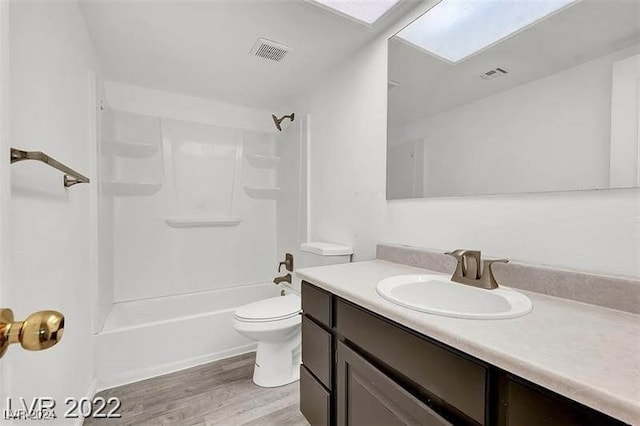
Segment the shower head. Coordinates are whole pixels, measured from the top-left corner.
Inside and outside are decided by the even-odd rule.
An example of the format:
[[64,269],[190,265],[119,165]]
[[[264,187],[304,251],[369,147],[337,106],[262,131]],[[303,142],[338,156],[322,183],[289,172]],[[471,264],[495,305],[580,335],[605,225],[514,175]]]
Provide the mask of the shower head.
[[283,131],[282,130],[281,124],[283,120],[289,118],[293,123],[295,114],[291,113],[292,114],[282,116],[281,118],[277,118],[276,116],[272,114],[272,118],[276,127],[279,131]]

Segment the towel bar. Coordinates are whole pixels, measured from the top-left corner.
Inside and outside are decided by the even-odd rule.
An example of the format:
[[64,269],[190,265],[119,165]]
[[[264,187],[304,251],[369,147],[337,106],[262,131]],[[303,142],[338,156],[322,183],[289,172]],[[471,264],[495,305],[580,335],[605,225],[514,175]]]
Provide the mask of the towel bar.
[[10,153],[11,155],[10,160],[11,164],[21,161],[28,160],[33,160],[42,162],[64,173],[63,183],[65,188],[72,186],[79,183],[89,183],[90,179],[52,158],[46,154],[40,151],[27,151],[11,148]]

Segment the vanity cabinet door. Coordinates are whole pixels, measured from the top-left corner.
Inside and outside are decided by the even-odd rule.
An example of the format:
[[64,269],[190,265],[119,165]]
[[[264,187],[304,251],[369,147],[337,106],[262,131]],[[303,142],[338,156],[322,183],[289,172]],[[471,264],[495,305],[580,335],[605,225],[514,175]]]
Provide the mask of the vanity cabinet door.
[[499,414],[499,426],[584,426],[588,425],[601,426],[620,426],[625,424],[621,422],[578,403],[547,390],[524,382],[508,374],[502,374],[499,380],[500,393]]
[[337,355],[338,368],[337,385],[337,425],[342,426],[370,426],[421,425],[434,426],[451,425],[448,422],[344,344],[339,341]]

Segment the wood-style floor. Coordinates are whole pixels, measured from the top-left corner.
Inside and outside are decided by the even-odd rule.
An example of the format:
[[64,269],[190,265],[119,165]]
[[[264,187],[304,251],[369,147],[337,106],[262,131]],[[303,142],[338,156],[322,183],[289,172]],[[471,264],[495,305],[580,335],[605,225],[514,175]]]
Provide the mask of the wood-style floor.
[[106,398],[119,397],[122,403],[120,419],[86,419],[84,425],[174,425],[178,426],[211,425],[235,426],[240,425],[309,425],[300,412],[298,403],[299,387],[298,382],[277,388],[261,388],[252,383],[255,352],[235,357],[207,364],[100,392],[97,396]]

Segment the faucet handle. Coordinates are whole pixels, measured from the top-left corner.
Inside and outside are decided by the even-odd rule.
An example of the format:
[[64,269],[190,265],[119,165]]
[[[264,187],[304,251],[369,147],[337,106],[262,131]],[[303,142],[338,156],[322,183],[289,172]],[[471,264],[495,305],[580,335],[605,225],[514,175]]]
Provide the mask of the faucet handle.
[[285,256],[285,260],[280,262],[279,263],[278,268],[278,272],[281,272],[281,267],[284,266],[286,270],[292,272],[294,269],[294,262],[293,255],[290,253],[286,253]]
[[482,263],[483,263],[483,272],[485,268],[491,268],[491,266],[495,263],[505,263],[503,264],[509,263],[509,260],[507,259],[484,259]]
[[498,288],[498,284],[495,278],[492,267],[493,263],[509,263],[509,259],[488,259],[482,261],[483,265],[481,274],[481,278],[486,286],[490,289]]

